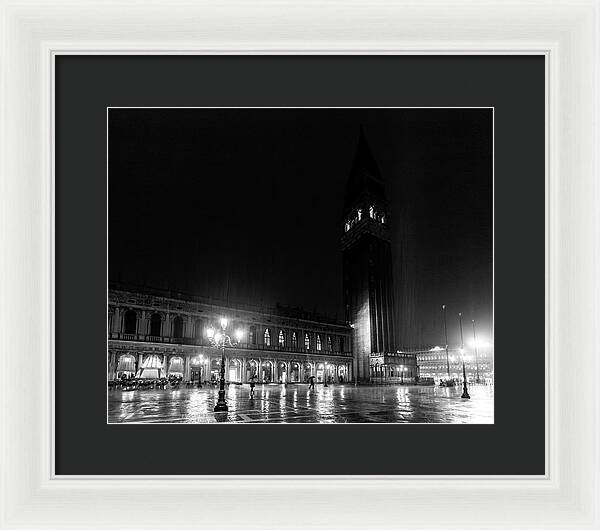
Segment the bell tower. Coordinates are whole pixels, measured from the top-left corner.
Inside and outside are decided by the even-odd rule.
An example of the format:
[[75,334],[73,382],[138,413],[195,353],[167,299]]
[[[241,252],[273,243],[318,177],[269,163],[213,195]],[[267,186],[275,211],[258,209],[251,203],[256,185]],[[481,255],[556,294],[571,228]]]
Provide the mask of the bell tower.
[[395,350],[393,281],[391,248],[389,234],[390,212],[386,199],[384,181],[361,128],[355,156],[345,191],[342,244],[343,258],[343,284],[346,319],[353,328],[353,346],[355,371],[358,381],[368,381],[370,377],[370,354],[382,355]]

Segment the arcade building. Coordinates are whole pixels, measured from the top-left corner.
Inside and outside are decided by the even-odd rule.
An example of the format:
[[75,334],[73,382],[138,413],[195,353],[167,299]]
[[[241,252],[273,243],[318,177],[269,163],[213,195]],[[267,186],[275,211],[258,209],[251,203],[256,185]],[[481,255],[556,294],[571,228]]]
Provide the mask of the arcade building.
[[184,381],[214,381],[220,378],[221,351],[210,343],[208,329],[218,329],[220,318],[228,319],[228,332],[239,333],[239,340],[225,349],[225,380],[231,383],[247,383],[254,376],[259,383],[285,383],[306,382],[311,375],[319,382],[376,382],[381,375],[404,382],[412,382],[418,374],[415,354],[400,354],[396,345],[392,255],[389,233],[391,219],[382,176],[361,129],[357,148],[345,193],[341,240],[345,321],[341,322],[293,308],[259,308],[246,305],[220,303],[212,300],[178,293],[111,284],[108,293],[108,381],[117,379],[124,375],[142,378],[180,377]]
[[108,380],[119,378],[123,375],[145,378],[178,377],[185,381],[202,382],[220,379],[221,351],[211,344],[207,332],[209,328],[218,329],[220,318],[228,318],[228,330],[239,332],[240,342],[225,349],[225,377],[229,383],[247,383],[253,375],[258,382],[271,383],[306,382],[311,375],[319,382],[347,382],[353,378],[350,326],[289,308],[278,307],[269,312],[244,306],[218,305],[208,300],[153,290],[135,291],[113,288],[109,290],[108,315]]

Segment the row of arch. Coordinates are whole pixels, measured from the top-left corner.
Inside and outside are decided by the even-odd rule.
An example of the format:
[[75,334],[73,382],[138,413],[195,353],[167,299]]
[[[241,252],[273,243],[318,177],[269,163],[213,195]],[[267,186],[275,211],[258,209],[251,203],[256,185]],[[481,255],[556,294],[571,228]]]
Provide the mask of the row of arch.
[[[327,361],[307,361],[243,358],[226,358],[225,378],[228,382],[241,383],[249,382],[252,378],[259,383],[295,383],[306,382],[312,375],[318,383],[327,380],[331,382],[344,382],[350,380],[350,363],[334,363]],[[182,355],[168,355],[123,353],[117,356],[113,374],[108,377],[119,379],[122,375],[144,378],[157,378],[174,376],[191,381],[207,381],[220,379],[221,357],[204,358],[199,356],[191,357]]]

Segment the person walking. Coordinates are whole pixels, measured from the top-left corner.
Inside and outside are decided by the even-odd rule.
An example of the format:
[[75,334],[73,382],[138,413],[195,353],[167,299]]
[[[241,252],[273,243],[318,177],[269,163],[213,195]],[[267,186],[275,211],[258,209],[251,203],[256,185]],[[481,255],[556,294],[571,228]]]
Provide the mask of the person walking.
[[250,399],[252,399],[254,398],[255,386],[255,382],[254,378],[251,378],[250,385]]
[[315,378],[314,376],[310,376],[309,379],[309,390],[314,390],[315,386]]

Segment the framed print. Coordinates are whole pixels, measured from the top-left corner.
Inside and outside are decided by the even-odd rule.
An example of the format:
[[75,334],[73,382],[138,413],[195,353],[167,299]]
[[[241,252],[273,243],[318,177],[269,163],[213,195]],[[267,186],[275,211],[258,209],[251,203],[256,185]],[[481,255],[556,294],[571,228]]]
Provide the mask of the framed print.
[[87,3],[2,4],[2,254],[2,436],[0,528],[108,528],[161,526],[382,528],[449,526],[599,528],[598,362],[594,346],[598,330],[598,162],[599,2],[364,4],[337,4],[204,2],[196,4],[111,5]]

